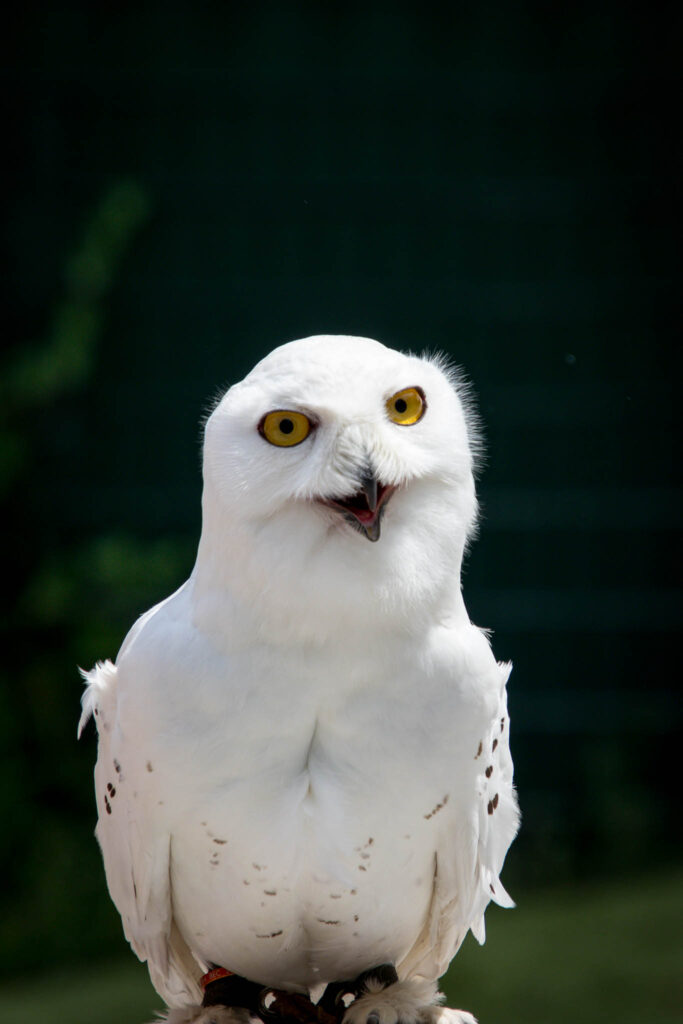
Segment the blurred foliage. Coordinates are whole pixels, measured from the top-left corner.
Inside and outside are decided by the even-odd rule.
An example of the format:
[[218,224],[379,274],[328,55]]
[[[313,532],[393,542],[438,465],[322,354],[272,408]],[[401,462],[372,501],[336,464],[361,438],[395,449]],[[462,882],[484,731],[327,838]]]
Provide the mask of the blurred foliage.
[[0,626],[4,651],[0,697],[0,818],[12,824],[11,841],[0,846],[0,869],[3,879],[0,925],[3,970],[11,972],[32,962],[37,946],[49,961],[100,954],[121,940],[117,914],[101,899],[105,879],[92,833],[95,813],[83,757],[94,759],[94,736],[88,736],[89,756],[75,741],[79,691],[77,663],[89,666],[104,653],[114,655],[131,621],[131,609],[142,611],[174,589],[186,575],[193,556],[192,542],[184,538],[155,539],[148,542],[122,534],[74,538],[60,535],[60,524],[48,522],[50,495],[41,492],[41,444],[47,420],[60,420],[59,402],[77,401],[92,379],[101,339],[106,330],[107,298],[129,250],[150,215],[150,202],[144,189],[134,180],[112,184],[88,219],[82,237],[66,267],[64,293],[53,312],[44,340],[10,354],[0,379],[2,473],[0,487],[9,546],[7,580],[9,601]]
[[47,408],[52,401],[85,387],[92,374],[97,347],[103,328],[103,302],[115,279],[118,267],[132,239],[149,215],[149,202],[145,191],[135,181],[122,181],[110,188],[86,225],[82,238],[66,268],[63,295],[53,311],[45,339],[39,343],[23,345],[7,359],[0,373],[0,492],[4,492],[15,476],[27,470],[30,439],[22,428],[27,414],[35,407]]

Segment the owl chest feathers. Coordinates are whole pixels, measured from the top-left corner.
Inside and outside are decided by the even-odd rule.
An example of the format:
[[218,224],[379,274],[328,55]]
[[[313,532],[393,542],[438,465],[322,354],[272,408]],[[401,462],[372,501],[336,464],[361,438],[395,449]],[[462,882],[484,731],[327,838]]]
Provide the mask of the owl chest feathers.
[[[270,830],[273,820],[281,817],[285,834],[291,822],[317,821],[332,841],[341,841],[348,823],[347,805],[357,815],[366,793],[385,800],[397,822],[402,815],[427,815],[445,794],[450,779],[470,771],[471,734],[489,715],[489,675],[497,666],[480,634],[469,625],[460,642],[446,641],[436,633],[428,642],[404,635],[376,642],[369,635],[332,646],[248,644],[229,653],[216,650],[210,639],[194,628],[179,629],[179,616],[187,596],[181,595],[149,621],[119,663],[119,716],[122,729],[143,760],[159,766],[154,782],[170,791],[160,798],[181,820],[199,804],[213,803],[237,829],[237,820],[243,816],[242,831]],[[257,804],[261,810],[257,819],[250,809]],[[136,741],[144,735],[145,748]]]

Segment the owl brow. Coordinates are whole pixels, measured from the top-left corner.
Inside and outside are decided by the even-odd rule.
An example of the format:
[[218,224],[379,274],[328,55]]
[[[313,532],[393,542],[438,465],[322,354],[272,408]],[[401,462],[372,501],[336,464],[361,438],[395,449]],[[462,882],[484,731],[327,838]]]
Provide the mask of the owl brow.
[[427,411],[428,403],[424,389],[421,386],[413,384],[414,385],[406,385],[387,395],[385,401],[389,401],[403,392],[411,390],[415,390],[420,396],[423,403],[423,415]]

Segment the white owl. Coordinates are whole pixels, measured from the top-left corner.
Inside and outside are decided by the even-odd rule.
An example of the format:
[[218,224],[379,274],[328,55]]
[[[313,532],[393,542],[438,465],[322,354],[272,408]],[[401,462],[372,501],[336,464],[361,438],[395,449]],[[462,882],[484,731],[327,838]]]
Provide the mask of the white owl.
[[100,749],[95,772],[99,838],[110,892],[123,920],[125,934],[168,1006],[168,1022],[235,1020],[278,1011],[280,993],[308,993],[324,1012],[348,1024],[409,1024],[473,1020],[469,1014],[440,1008],[437,984],[469,930],[482,942],[487,902],[512,906],[498,876],[518,826],[506,705],[507,665],[496,663],[485,634],[470,623],[460,590],[461,559],[476,518],[472,428],[458,382],[439,360],[402,354],[367,338],[318,335],[278,347],[223,397],[206,423],[202,531],[194,571],[178,591],[137,620],[116,658],[89,671],[81,726],[95,713]]

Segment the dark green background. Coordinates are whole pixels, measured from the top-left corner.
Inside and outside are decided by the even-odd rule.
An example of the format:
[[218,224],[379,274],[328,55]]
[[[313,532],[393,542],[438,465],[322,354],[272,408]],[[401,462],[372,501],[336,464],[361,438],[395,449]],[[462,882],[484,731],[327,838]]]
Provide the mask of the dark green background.
[[424,4],[86,4],[28,6],[6,38],[7,57],[2,71],[9,268],[5,276],[0,482],[4,501],[3,687],[0,693],[0,819],[5,824],[0,969],[17,978],[39,958],[42,968],[99,962],[124,950],[92,834],[94,736],[74,743],[80,686],[75,667],[115,653],[133,618],[180,583],[190,569],[200,525],[200,420],[214,396],[278,343],[313,333],[364,333],[399,348],[445,350],[473,379],[489,450],[480,478],[483,527],[467,561],[464,586],[472,619],[494,630],[494,650],[515,663],[510,689],[514,752],[524,824],[506,867],[506,882],[518,897],[615,879],[638,893],[644,876],[670,877],[680,836],[679,756],[681,712],[675,631],[680,618],[680,545],[675,403],[680,384],[674,279],[678,128],[671,113],[679,55],[674,18],[665,6],[636,17],[619,5],[480,4],[443,10]]

